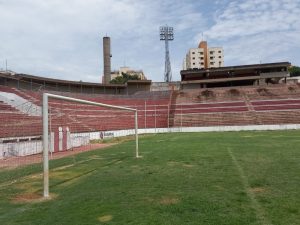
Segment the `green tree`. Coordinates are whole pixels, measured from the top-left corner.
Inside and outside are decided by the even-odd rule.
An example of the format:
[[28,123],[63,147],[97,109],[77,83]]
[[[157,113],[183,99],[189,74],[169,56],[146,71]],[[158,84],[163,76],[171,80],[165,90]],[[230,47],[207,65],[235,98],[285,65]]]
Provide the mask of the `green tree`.
[[128,74],[122,72],[122,76],[118,76],[109,82],[112,84],[124,84],[129,80],[140,80],[139,76],[135,74],[136,75],[132,75]]
[[289,68],[290,76],[292,77],[296,76],[300,76],[300,67],[297,66],[293,66]]

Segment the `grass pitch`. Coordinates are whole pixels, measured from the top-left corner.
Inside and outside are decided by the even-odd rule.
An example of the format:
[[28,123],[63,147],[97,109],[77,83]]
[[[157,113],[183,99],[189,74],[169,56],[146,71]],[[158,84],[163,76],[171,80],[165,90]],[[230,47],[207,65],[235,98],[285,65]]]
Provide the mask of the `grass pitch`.
[[181,133],[153,135],[140,138],[140,151],[143,158],[134,159],[134,141],[129,141],[105,149],[88,152],[50,162],[50,186],[51,200],[43,201],[38,198],[42,195],[41,164],[10,170],[0,171],[0,224],[7,225],[35,225],[48,224],[67,225],[101,224],[172,225],[194,224],[225,225],[300,225],[300,131],[279,131],[277,132],[237,132],[215,133]]

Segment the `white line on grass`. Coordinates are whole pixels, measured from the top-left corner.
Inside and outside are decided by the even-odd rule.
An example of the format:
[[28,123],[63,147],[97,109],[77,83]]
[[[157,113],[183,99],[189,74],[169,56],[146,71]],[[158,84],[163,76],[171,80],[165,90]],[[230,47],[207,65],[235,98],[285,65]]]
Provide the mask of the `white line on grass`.
[[248,178],[246,177],[244,172],[242,168],[236,159],[236,158],[230,148],[227,149],[230,156],[239,173],[243,186],[247,194],[251,201],[252,207],[255,209],[256,215],[261,225],[272,225],[272,223],[266,218],[265,213],[263,209],[255,197],[255,195],[254,193],[250,191],[250,186],[248,180]]

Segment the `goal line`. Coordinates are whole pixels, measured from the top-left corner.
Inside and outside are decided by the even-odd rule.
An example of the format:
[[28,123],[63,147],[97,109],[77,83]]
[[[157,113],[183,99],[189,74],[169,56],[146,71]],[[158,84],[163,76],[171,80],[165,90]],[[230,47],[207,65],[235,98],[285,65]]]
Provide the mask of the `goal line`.
[[90,101],[86,100],[63,96],[48,93],[44,93],[43,96],[43,108],[42,112],[43,122],[43,196],[46,198],[50,197],[49,196],[49,156],[48,158],[49,152],[49,125],[48,121],[49,117],[49,99],[64,100],[68,102],[72,102],[79,103],[86,105],[98,106],[108,108],[134,112],[134,122],[135,130],[134,128],[135,138],[135,157],[139,159],[138,136],[138,116],[137,109],[107,104]]

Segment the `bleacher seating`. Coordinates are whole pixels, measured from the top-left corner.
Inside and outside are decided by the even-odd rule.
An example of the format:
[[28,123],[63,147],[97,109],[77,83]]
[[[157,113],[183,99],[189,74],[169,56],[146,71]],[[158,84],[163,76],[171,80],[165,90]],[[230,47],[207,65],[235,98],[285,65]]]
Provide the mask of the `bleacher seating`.
[[16,109],[5,103],[0,101],[0,138],[13,137],[31,136],[36,135],[40,135],[41,133],[41,117],[29,116],[23,113],[22,113]]
[[[50,93],[56,94],[109,104],[135,108],[138,109],[138,118],[139,128],[179,127],[182,126],[217,126],[240,125],[281,124],[293,124],[300,123],[300,86],[295,85],[278,85],[262,87],[236,87],[194,90],[151,92],[139,92],[130,96],[95,94],[87,94],[52,92]],[[129,129],[134,129],[134,113],[115,110],[88,105],[81,105],[76,103],[50,99],[49,103],[50,107],[50,117],[51,129],[56,129],[60,126],[67,124],[72,132],[84,132]],[[42,120],[41,116],[31,116],[18,110],[5,102],[0,101],[0,138],[7,137],[18,137],[38,135],[42,135]],[[21,90],[5,86],[0,86],[0,92],[7,92],[15,94],[38,106],[42,106],[42,91],[38,91]]]
[[[50,111],[50,121],[52,130],[58,129],[58,127],[67,125],[72,132],[84,132],[127,129],[134,129],[134,114],[130,112],[116,110],[100,107],[88,105],[83,105],[71,102],[49,99]],[[170,92],[165,92],[155,93],[152,97],[149,93],[141,92],[133,96],[95,95],[51,92],[50,93],[63,95],[101,103],[134,108],[138,109],[138,120],[140,128],[168,127],[168,106],[170,98]],[[6,123],[2,123],[1,128],[4,132],[0,133],[0,137],[38,135],[42,135],[41,122],[41,117],[37,117],[29,116],[9,106],[6,106],[15,119],[13,120],[8,119]],[[0,91],[13,93],[39,106],[42,106],[42,96],[43,92],[37,92],[25,90],[21,90],[4,86],[0,86]],[[23,122],[18,124],[18,120]],[[5,120],[6,116],[2,118]],[[32,126],[29,124],[35,124]]]
[[173,126],[218,126],[241,125],[282,124],[300,124],[300,87],[297,85],[273,85],[275,86],[258,87],[220,88],[200,90],[191,90],[179,92],[175,104],[171,107],[175,113]]

